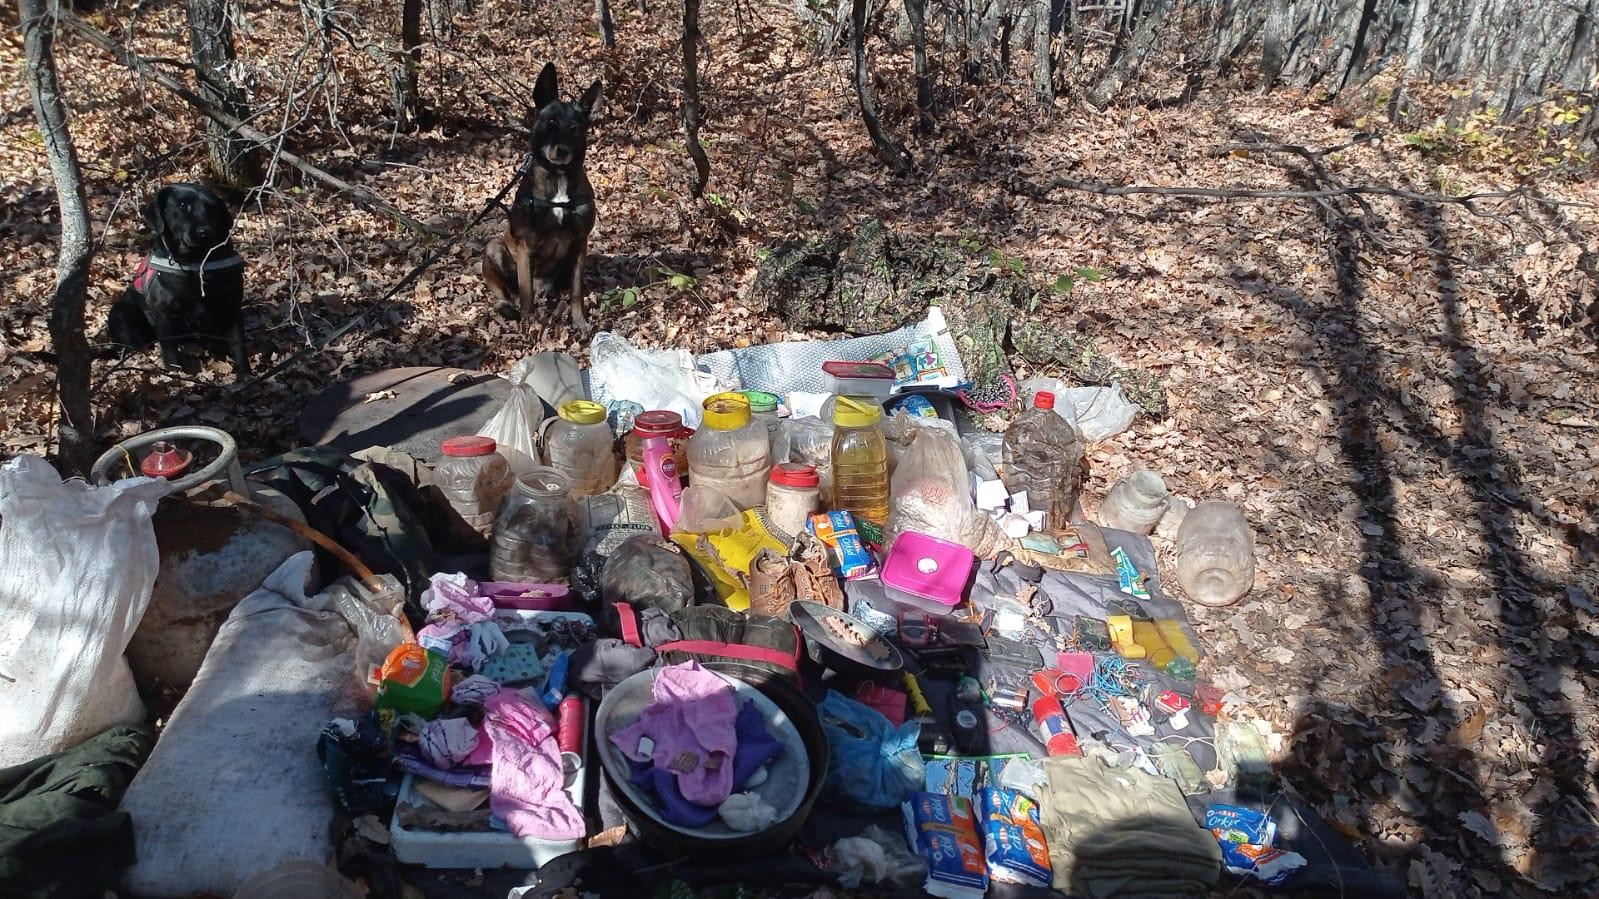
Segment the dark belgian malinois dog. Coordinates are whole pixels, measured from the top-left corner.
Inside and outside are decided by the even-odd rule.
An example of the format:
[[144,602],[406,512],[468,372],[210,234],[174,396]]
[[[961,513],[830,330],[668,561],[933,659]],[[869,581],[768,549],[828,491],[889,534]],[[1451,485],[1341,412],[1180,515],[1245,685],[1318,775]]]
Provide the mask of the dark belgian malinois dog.
[[564,288],[569,292],[572,327],[583,332],[589,328],[583,312],[582,281],[587,242],[597,216],[592,189],[584,171],[587,128],[601,93],[601,81],[595,80],[576,103],[559,100],[556,67],[548,62],[539,74],[534,90],[535,106],[527,112],[534,164],[518,185],[505,234],[488,242],[482,270],[491,290],[502,305],[513,305],[525,319],[537,302]]

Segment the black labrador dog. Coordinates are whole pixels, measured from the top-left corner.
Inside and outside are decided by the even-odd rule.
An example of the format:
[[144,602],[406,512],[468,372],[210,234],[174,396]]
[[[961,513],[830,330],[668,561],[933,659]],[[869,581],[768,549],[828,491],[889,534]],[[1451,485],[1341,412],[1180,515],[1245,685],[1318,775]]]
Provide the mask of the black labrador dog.
[[230,243],[232,216],[224,201],[208,188],[197,184],[181,183],[163,186],[143,212],[145,220],[156,239],[150,253],[140,264],[133,281],[110,309],[106,330],[116,349],[133,350],[159,343],[164,364],[177,366],[179,345],[195,343],[217,356],[230,355],[237,380],[250,374],[242,326],[243,278],[244,261]]

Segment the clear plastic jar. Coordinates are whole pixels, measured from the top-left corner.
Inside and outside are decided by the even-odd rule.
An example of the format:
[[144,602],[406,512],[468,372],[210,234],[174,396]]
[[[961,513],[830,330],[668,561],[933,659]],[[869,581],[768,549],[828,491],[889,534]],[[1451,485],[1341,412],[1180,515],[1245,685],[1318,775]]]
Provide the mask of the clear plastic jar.
[[614,437],[606,420],[606,409],[599,404],[588,400],[571,400],[560,405],[557,418],[545,433],[543,453],[545,464],[564,475],[570,483],[573,497],[582,497],[604,492],[616,483],[617,463],[614,452]]
[[688,441],[694,431],[684,425],[681,414],[667,410],[651,410],[640,414],[633,420],[633,426],[625,441],[626,456],[636,479],[641,486],[648,487],[648,478],[643,469],[643,442],[647,437],[658,436],[666,438],[672,446],[677,469],[681,476],[688,474],[687,455],[686,450]]
[[755,390],[747,390],[741,392],[750,402],[752,421],[762,425],[767,429],[771,451],[771,458],[774,465],[789,461],[789,442],[784,422],[779,413],[779,397],[771,393]]
[[811,514],[820,510],[819,475],[814,467],[803,463],[780,463],[772,467],[766,491],[766,510],[772,525],[790,538],[802,533]]
[[571,494],[569,481],[558,470],[540,466],[516,480],[516,488],[506,496],[494,524],[490,562],[493,579],[497,581],[526,582],[557,582],[565,580],[583,544],[581,513]]
[[1168,503],[1168,492],[1163,481],[1157,473],[1146,470],[1138,470],[1119,480],[1112,486],[1101,506],[1099,518],[1103,526],[1145,535],[1152,532],[1166,511]]
[[874,398],[840,396],[832,413],[835,428],[831,451],[834,508],[852,512],[859,518],[882,525],[887,519],[889,494],[889,478],[886,440],[881,427],[882,407]]
[[1179,582],[1186,594],[1196,601],[1209,606],[1225,606],[1237,601],[1252,588],[1254,575],[1253,536],[1242,511],[1233,503],[1212,500],[1200,503],[1187,513],[1178,531],[1177,542],[1177,572]]
[[1084,446],[1076,427],[1054,411],[1055,395],[1041,390],[1035,395],[1033,408],[1024,413],[1004,434],[1003,445],[1004,469],[1002,479],[1010,493],[1025,492],[1032,511],[1044,511],[1044,530],[1066,528],[1072,520],[1081,483]]
[[498,453],[496,441],[491,438],[478,436],[459,436],[446,439],[441,446],[443,457],[434,468],[434,482],[464,522],[484,536],[489,535],[501,502],[514,483],[515,476],[505,458]]
[[769,436],[765,426],[751,421],[749,400],[738,392],[712,395],[704,401],[703,426],[688,440],[687,451],[690,486],[708,487],[724,495],[742,511],[762,505],[765,499],[767,476],[771,466]]

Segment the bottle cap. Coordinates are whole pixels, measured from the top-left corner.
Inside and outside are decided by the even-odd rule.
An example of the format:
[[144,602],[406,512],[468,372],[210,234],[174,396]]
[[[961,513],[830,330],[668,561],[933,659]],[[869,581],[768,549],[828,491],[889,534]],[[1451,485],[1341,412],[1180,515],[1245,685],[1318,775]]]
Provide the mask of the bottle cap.
[[1054,393],[1047,391],[1040,391],[1034,395],[1034,408],[1043,409],[1055,409],[1056,397]]
[[819,486],[819,475],[814,466],[802,463],[781,463],[771,468],[770,479],[771,483],[792,487],[806,488]]
[[675,437],[683,428],[683,419],[678,413],[667,410],[652,410],[636,415],[633,424],[633,430],[641,438],[652,436]]
[[605,407],[595,402],[588,400],[570,400],[560,405],[558,412],[559,418],[578,424],[590,425],[604,422],[607,416]]
[[193,461],[193,453],[178,448],[168,441],[162,440],[154,443],[149,454],[140,462],[140,473],[147,477],[172,479],[180,476],[187,471]]
[[712,429],[725,431],[736,430],[745,426],[749,423],[751,415],[750,401],[742,393],[715,393],[703,402],[704,414],[704,424]]
[[838,396],[833,413],[834,425],[845,427],[868,427],[880,421],[883,408],[871,397],[858,397]]
[[480,436],[459,436],[446,439],[442,444],[442,451],[445,456],[454,457],[473,457],[489,455],[497,451],[497,444],[494,439]]
[[754,390],[746,390],[741,393],[748,399],[752,413],[759,413],[776,412],[779,402],[778,395],[762,391]]

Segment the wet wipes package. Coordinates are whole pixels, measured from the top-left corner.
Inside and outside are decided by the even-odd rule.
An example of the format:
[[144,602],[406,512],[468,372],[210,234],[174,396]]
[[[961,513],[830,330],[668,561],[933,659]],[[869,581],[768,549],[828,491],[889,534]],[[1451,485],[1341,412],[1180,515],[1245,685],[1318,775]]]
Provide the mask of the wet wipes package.
[[1019,792],[1007,789],[985,788],[979,793],[979,803],[982,815],[980,826],[984,840],[990,877],[999,882],[1048,887],[1051,882],[1051,868],[1044,834],[1040,823],[1038,803]]
[[1207,810],[1205,823],[1219,842],[1225,866],[1230,873],[1259,880],[1269,885],[1280,885],[1290,879],[1308,863],[1302,855],[1273,847],[1277,837],[1275,821],[1262,812],[1236,806],[1217,804]]
[[926,894],[947,899],[981,899],[988,887],[988,877],[982,845],[978,835],[970,801],[964,797],[923,792],[914,795],[901,806],[907,837],[913,851],[928,864],[929,874],[923,890]]

